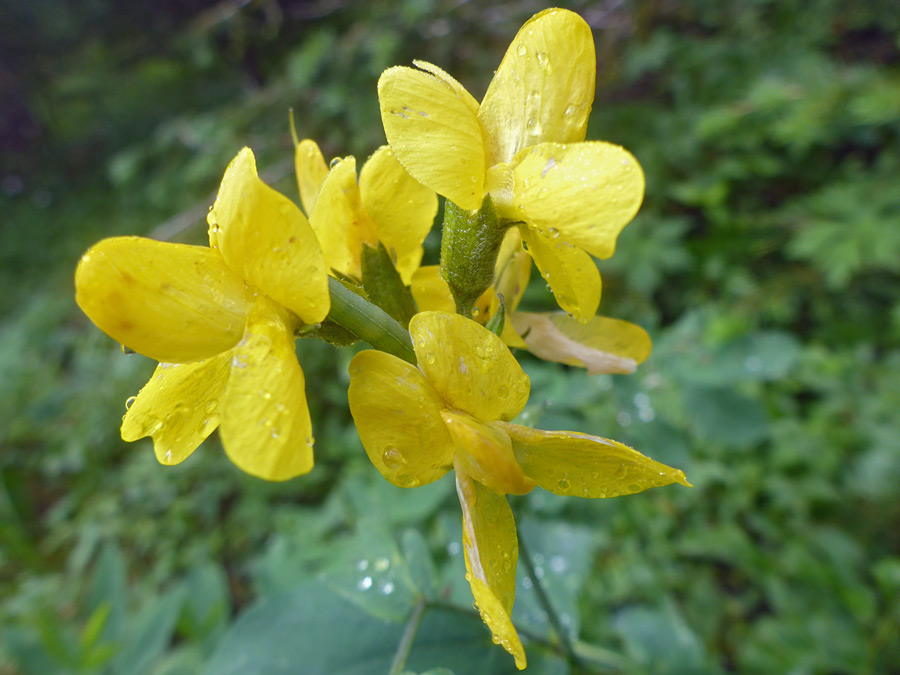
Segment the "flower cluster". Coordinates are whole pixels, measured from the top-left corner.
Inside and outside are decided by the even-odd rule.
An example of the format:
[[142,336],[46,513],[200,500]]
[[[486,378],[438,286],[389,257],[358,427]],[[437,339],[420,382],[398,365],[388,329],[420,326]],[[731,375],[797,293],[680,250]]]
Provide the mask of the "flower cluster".
[[[349,407],[370,462],[393,484],[407,489],[433,482],[453,469],[461,508],[467,577],[483,620],[520,668],[527,666],[523,646],[511,621],[518,550],[516,527],[506,494],[523,495],[538,487],[560,495],[604,499],[687,481],[681,471],[667,467],[616,441],[575,432],[534,430],[513,422],[528,400],[531,384],[509,347],[596,373],[631,372],[650,352],[649,336],[637,325],[596,315],[602,282],[592,257],[612,256],[617,235],[638,210],[645,186],[640,166],[628,151],[608,143],[584,140],[594,92],[595,56],[590,27],[573,12],[552,8],[533,17],[517,34],[480,104],[451,76],[428,62],[386,70],[377,86],[387,142],[366,161],[358,176],[354,157],[337,158],[328,165],[314,140],[295,142],[295,165],[302,209],[258,179],[253,152],[242,149],[227,169],[209,216],[209,248],[130,237],[103,239],[84,255],[75,274],[77,303],[98,327],[129,349],[160,362],[149,383],[127,402],[121,432],[126,441],[151,436],[158,461],[174,465],[186,459],[217,427],[227,456],[242,470],[268,480],[287,480],[313,469],[313,431],[294,339],[301,335],[344,345],[363,340],[374,348],[358,352],[350,364]],[[563,311],[535,314],[519,308],[534,262]],[[423,245],[437,213],[439,194],[446,198],[440,266],[422,267]]]

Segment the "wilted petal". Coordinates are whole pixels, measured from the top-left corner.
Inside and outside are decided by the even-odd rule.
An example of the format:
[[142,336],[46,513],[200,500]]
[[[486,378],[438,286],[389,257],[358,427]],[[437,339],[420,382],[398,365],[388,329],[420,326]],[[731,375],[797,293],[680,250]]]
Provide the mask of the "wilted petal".
[[419,370],[402,360],[389,354],[374,350],[367,350],[355,355],[350,365],[349,405],[361,440],[371,461],[387,480],[400,487],[413,487],[433,482],[446,474],[452,464],[455,450],[453,442],[443,422],[440,412],[446,406]]
[[231,363],[231,352],[227,351],[207,360],[184,364],[161,363],[129,407],[123,419],[121,433],[123,440],[131,442],[147,436],[152,436],[156,457],[160,463],[170,465],[181,463],[216,429],[220,420],[220,400],[227,381]]
[[419,366],[429,382],[452,408],[462,410],[483,421],[508,420],[516,416],[527,402],[530,386],[529,379],[501,339],[476,322],[459,315],[440,312],[421,312],[412,318],[409,327]]
[[526,667],[525,653],[515,628],[510,618],[515,596],[515,574],[518,551],[516,528],[512,512],[505,497],[497,494],[475,481],[458,468],[456,474],[457,490],[463,513],[463,541],[466,565],[472,591],[482,617],[496,639],[515,659],[517,668],[522,669]]
[[427,72],[406,67],[394,67],[385,71],[379,79],[378,90],[382,119],[388,141],[397,159],[414,179],[467,210],[479,208],[482,202],[485,173],[484,148],[480,126],[470,101],[463,96],[452,80]]
[[644,176],[640,166],[631,154],[619,146],[602,142],[585,142],[566,145],[554,143],[545,143],[522,151],[515,159],[515,203],[520,209],[522,218],[545,236],[556,237],[585,250],[592,255],[605,259],[614,253],[617,236],[636,214],[642,201],[644,192]]
[[246,281],[298,315],[305,323],[317,323],[327,316],[330,306],[326,269],[320,246],[305,216],[293,202],[269,187],[258,178],[254,156],[248,148],[244,148],[229,165],[221,184],[217,198],[208,218],[210,223],[210,245],[219,249],[227,264]]
[[514,452],[526,475],[543,488],[556,494],[592,498],[607,498],[636,493],[650,488],[664,486],[674,483],[690,486],[683,472],[660,463],[617,441],[575,432],[559,431],[544,431],[497,421],[496,426],[506,431],[512,440]]
[[243,471],[266,480],[283,481],[308,472],[313,468],[313,439],[311,422],[305,394],[304,376],[296,357],[294,340],[286,311],[264,296],[260,296],[257,305],[248,321],[244,337],[234,349],[230,376],[223,396],[220,434],[227,456]]
[[525,476],[514,455],[510,438],[503,430],[478,421],[466,414],[450,410],[442,410],[441,415],[456,445],[456,462],[457,468],[494,492],[501,494],[525,494],[533,489],[535,484]]
[[602,286],[599,272],[592,258],[584,251],[562,240],[559,236],[549,237],[523,226],[520,230],[528,251],[554,295],[560,307],[581,321],[587,321],[595,315],[599,304]]
[[516,312],[510,318],[518,334],[523,335],[528,351],[543,359],[586,368],[591,375],[603,373],[632,373],[650,354],[652,346],[649,336],[641,326],[621,320],[598,316],[585,323],[574,320],[563,313],[538,313]]
[[367,161],[360,172],[359,185],[363,207],[377,227],[377,237],[396,258],[396,267],[404,283],[408,285],[413,273],[419,266],[423,253],[422,243],[431,229],[438,207],[437,195],[410,176],[397,161],[389,147],[383,145]]
[[310,222],[320,242],[328,269],[334,269],[343,274],[360,277],[360,260],[363,242],[377,247],[377,235],[375,227],[363,208],[357,179],[355,157],[349,156],[334,164],[323,184],[310,217]]
[[103,331],[132,350],[162,362],[186,362],[204,359],[228,350],[240,339],[252,300],[252,292],[240,277],[228,267],[217,252],[204,247],[168,243],[137,237],[118,237],[101,240],[82,257],[75,274],[76,301],[88,317]]
[[295,147],[295,170],[302,204],[307,216],[311,214],[319,192],[328,173],[328,169],[319,146],[312,139],[304,139]]
[[520,149],[546,141],[565,143],[582,141],[585,136],[588,116],[594,99],[596,60],[591,28],[577,14],[564,10],[550,9],[536,15],[523,26],[510,46],[492,80],[479,111],[479,119],[485,130],[488,141],[488,165],[510,161]]

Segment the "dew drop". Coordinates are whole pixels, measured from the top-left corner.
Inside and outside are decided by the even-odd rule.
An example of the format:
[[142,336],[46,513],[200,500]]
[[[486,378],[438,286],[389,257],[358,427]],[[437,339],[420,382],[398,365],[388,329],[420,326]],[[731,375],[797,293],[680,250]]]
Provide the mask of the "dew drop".
[[508,387],[505,385],[501,385],[498,390],[498,393],[501,398],[505,398],[508,396],[509,392]]
[[266,400],[267,400],[271,399],[272,395],[269,391],[260,389],[259,393],[260,397]]
[[435,363],[435,357],[433,353],[429,352],[425,354],[425,360],[427,364],[431,365]]
[[389,446],[382,452],[382,460],[387,469],[396,469],[406,463],[406,461],[399,449],[393,446]]
[[336,157],[331,160],[329,165],[330,169],[334,169],[339,166],[342,162],[342,160],[340,157]]
[[556,228],[550,228],[548,231],[549,236],[552,238],[557,238],[561,235],[560,234],[559,230]]
[[618,479],[624,479],[627,474],[627,467],[624,465],[620,465],[615,472],[615,477]]
[[390,566],[390,560],[386,557],[381,557],[376,560],[374,564],[374,569],[379,572],[383,572],[387,570]]
[[520,43],[517,48],[517,53],[521,56],[525,56],[527,53],[527,48],[525,44],[524,43]]
[[402,487],[408,487],[406,488],[417,487],[419,484],[419,480],[415,477],[408,475],[404,474],[397,477],[397,483]]
[[385,595],[390,595],[394,590],[394,584],[391,580],[384,583],[380,591]]
[[125,407],[126,411],[130,409],[135,402],[137,397],[135,396],[131,396],[126,399],[125,403]]
[[566,491],[570,488],[570,483],[564,478],[563,478],[558,481],[557,485],[561,490]]
[[358,582],[358,586],[359,590],[366,590],[370,589],[373,583],[372,577],[366,576]]
[[171,449],[170,449],[165,452],[164,459],[166,463],[171,463],[173,454]]
[[204,408],[207,413],[211,413],[215,411],[219,402],[215,400],[210,400],[205,404]]
[[538,51],[536,54],[536,58],[539,64],[545,69],[549,64],[549,60],[547,54],[543,52]]
[[360,571],[364,571],[368,568],[370,563],[367,559],[361,559],[357,564],[357,569]]

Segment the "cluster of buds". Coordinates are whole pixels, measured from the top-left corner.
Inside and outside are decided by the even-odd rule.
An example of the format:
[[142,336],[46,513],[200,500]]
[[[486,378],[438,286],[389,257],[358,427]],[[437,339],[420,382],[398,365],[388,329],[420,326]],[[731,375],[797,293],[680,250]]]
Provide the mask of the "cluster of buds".
[[[388,481],[404,489],[428,484],[454,470],[463,516],[463,549],[473,596],[494,638],[525,668],[525,651],[511,621],[518,547],[515,523],[506,495],[526,493],[537,487],[562,495],[604,499],[675,483],[688,484],[683,474],[615,441],[576,432],[535,430],[512,422],[528,401],[531,383],[509,348],[599,373],[630,373],[650,353],[650,340],[639,326],[597,315],[602,281],[593,259],[612,256],[618,234],[636,213],[643,198],[644,178],[636,159],[620,146],[584,139],[595,86],[595,53],[590,27],[574,13],[554,8],[532,17],[515,37],[480,104],[450,75],[429,62],[389,69],[379,79],[378,92],[387,145],[378,149],[357,173],[353,156],[327,162],[313,140],[295,141],[296,172],[303,209],[259,180],[252,151],[243,148],[228,167],[209,215],[209,248],[128,237],[104,239],[84,254],[76,273],[77,303],[98,327],[128,348],[160,362],[148,384],[127,403],[121,431],[125,441],[151,436],[159,462],[176,465],[190,455],[217,427],[227,456],[242,470],[266,480],[286,480],[312,471],[314,440],[302,369],[296,358],[295,338],[319,338],[335,344],[369,343],[350,363],[349,407],[369,459]],[[561,309],[557,313],[532,313],[519,308],[534,262]],[[440,266],[422,268],[423,244],[438,211],[438,195],[445,197]]]

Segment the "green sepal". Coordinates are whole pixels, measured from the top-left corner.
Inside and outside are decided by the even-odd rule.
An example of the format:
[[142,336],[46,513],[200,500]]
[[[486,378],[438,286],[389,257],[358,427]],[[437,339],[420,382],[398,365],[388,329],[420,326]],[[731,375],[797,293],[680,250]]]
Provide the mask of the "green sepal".
[[441,253],[441,276],[448,283],[459,314],[471,317],[477,300],[493,283],[495,266],[506,228],[501,225],[491,198],[486,194],[480,209],[473,211],[466,211],[450,201],[445,201]]
[[362,247],[361,262],[362,283],[369,300],[386,312],[403,326],[408,327],[409,321],[415,314],[417,309],[409,289],[404,284],[394,265],[393,261],[383,243],[379,242],[377,248],[364,243]]
[[318,339],[338,347],[349,346],[359,342],[359,338],[355,334],[331,320],[327,319],[319,324],[305,326],[295,333],[295,337],[302,338],[309,338]]
[[485,325],[487,329],[499,337],[501,336],[505,325],[505,299],[503,293],[497,293],[497,297],[499,302],[499,306],[494,314]]
[[331,308],[327,319],[341,326],[376,349],[390,353],[416,366],[417,361],[408,330],[378,306],[368,301],[363,295],[362,289],[329,276],[328,282],[331,301]]

